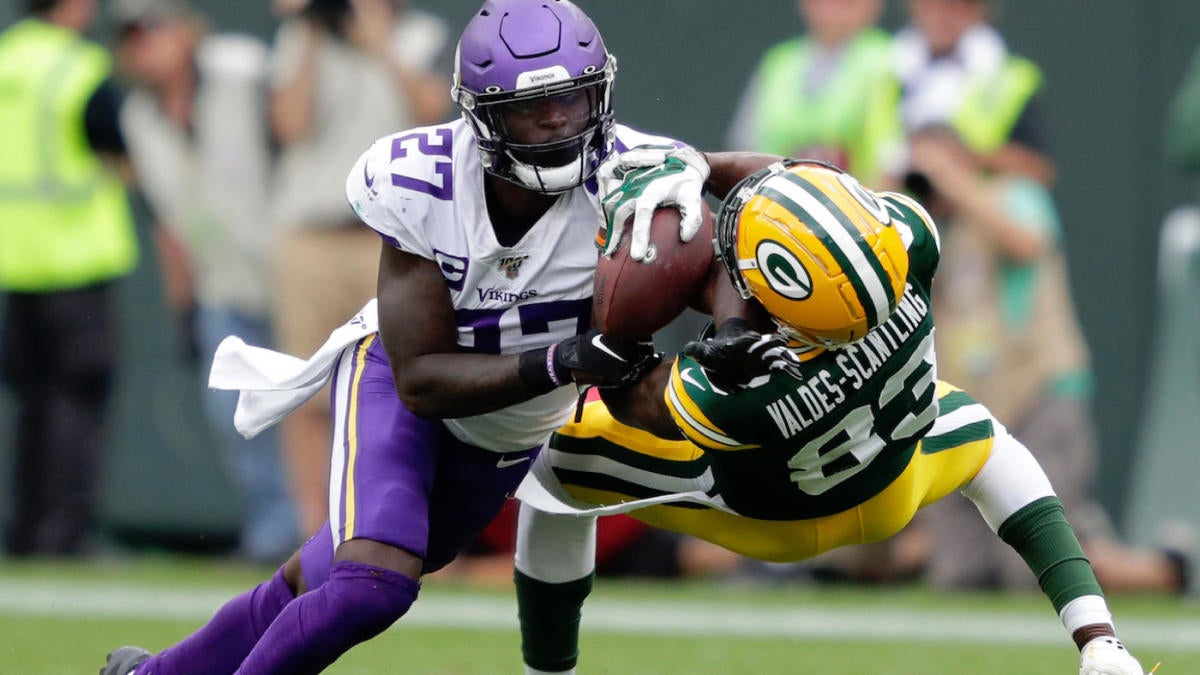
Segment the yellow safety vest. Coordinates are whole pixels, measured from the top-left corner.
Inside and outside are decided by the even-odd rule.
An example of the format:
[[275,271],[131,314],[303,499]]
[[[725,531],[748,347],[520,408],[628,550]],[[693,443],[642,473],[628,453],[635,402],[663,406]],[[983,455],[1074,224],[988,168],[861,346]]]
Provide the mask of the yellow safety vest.
[[992,76],[973,81],[951,123],[968,147],[978,152],[989,153],[1001,147],[1010,137],[1012,129],[1029,100],[1041,86],[1042,73],[1034,63],[1021,57],[1009,56],[1000,70]]
[[793,39],[775,46],[766,53],[758,69],[758,98],[755,102],[755,151],[794,156],[808,148],[822,146],[835,149],[845,154],[846,166],[842,167],[871,187],[880,177],[884,168],[880,165],[885,148],[902,144],[903,134],[897,113],[898,91],[890,77],[891,39],[883,30],[872,28],[863,31],[848,44],[835,71],[819,92],[809,95],[804,92],[804,80],[817,55],[816,43],[807,36]]
[[33,18],[21,20],[0,35],[0,289],[22,292],[42,292],[75,288],[125,275],[137,264],[138,246],[125,190],[119,178],[105,167],[89,145],[83,121],[87,101],[111,71],[111,60],[103,49],[67,29]]

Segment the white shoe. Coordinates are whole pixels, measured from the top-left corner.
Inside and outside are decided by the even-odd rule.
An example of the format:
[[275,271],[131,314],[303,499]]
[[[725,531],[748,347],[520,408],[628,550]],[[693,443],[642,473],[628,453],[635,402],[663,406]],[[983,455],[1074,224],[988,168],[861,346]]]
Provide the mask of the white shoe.
[[1109,636],[1101,636],[1093,639],[1087,643],[1081,651],[1080,675],[1145,675],[1140,663],[1134,658],[1117,638]]

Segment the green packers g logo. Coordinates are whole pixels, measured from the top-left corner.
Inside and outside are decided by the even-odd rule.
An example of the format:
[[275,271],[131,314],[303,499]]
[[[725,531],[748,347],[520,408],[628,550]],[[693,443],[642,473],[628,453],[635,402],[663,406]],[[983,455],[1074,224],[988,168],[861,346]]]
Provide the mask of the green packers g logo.
[[809,297],[812,291],[812,280],[806,269],[797,256],[777,241],[766,240],[759,243],[756,252],[756,261],[759,269],[769,287],[780,295],[793,300],[803,300]]

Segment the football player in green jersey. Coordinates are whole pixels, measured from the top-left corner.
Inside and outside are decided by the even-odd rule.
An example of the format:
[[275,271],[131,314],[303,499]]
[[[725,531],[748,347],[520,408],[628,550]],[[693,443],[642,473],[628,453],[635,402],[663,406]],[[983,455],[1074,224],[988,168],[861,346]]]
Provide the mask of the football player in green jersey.
[[[653,525],[698,537],[765,561],[800,561],[837,547],[879,541],[897,534],[920,508],[958,490],[973,501],[990,527],[1025,559],[1081,652],[1080,675],[1143,675],[1142,667],[1119,642],[1101,589],[1052,488],[1033,456],[979,402],[937,377],[929,294],[940,253],[937,229],[922,206],[902,194],[870,192],[849,175],[827,164],[789,160],[776,162],[746,177],[728,193],[717,219],[714,245],[721,264],[715,265],[703,295],[718,329],[630,388],[602,391],[602,399],[585,404],[577,420],[554,434],[521,487],[516,574],[526,674],[574,673],[581,606],[592,585],[595,516],[624,511]],[[605,202],[610,211],[619,211],[620,185]]]

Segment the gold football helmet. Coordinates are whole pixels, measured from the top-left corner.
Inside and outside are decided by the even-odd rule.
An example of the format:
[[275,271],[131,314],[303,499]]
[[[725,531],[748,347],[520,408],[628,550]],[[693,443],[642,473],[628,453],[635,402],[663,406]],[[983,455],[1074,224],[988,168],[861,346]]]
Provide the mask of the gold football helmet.
[[735,287],[744,299],[754,298],[768,311],[784,336],[801,345],[835,349],[860,339],[888,319],[904,292],[909,263],[906,247],[884,203],[847,173],[822,162],[789,160],[767,167],[739,183],[722,204],[716,228],[716,249]]

